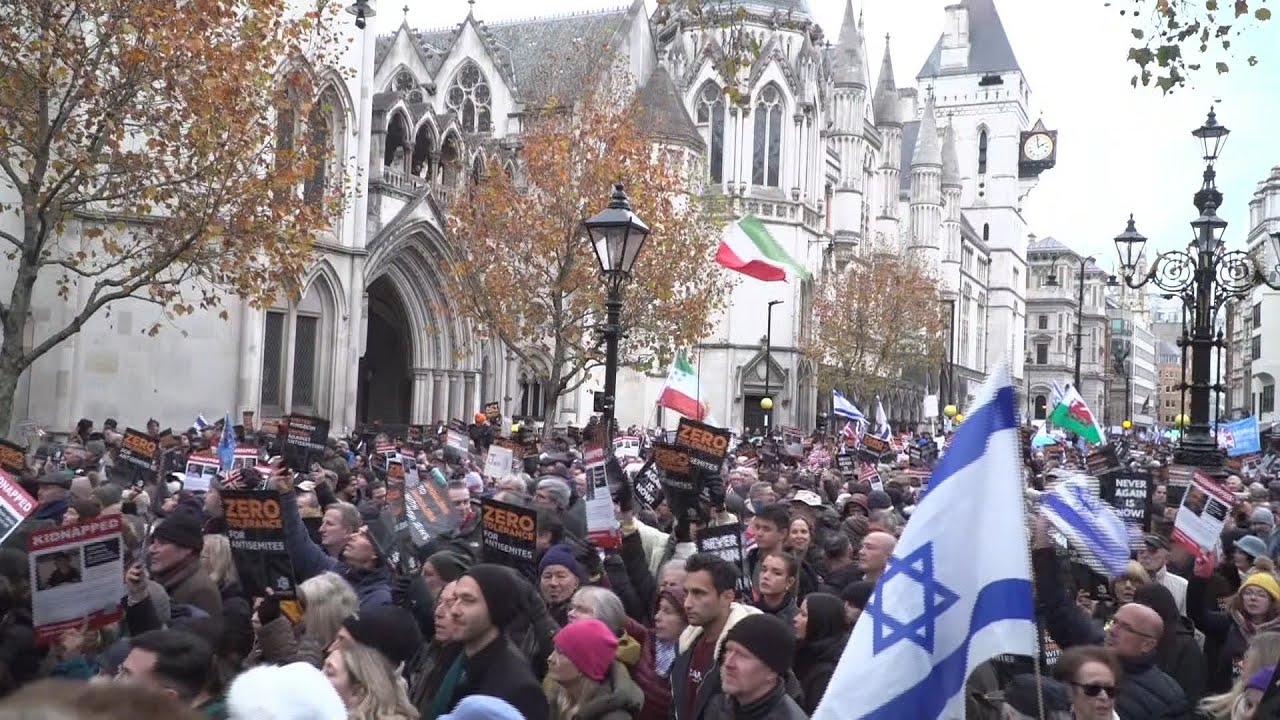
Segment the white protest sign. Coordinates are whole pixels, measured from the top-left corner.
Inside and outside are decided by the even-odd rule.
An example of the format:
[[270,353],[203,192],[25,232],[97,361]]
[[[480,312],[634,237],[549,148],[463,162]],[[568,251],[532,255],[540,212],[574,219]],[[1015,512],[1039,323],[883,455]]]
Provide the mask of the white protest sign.
[[514,455],[511,449],[494,444],[489,447],[485,458],[484,475],[495,480],[500,480],[512,472]]
[[1226,518],[1235,502],[1232,493],[1219,485],[1209,476],[1198,469],[1194,474],[1190,485],[1183,496],[1182,503],[1175,518],[1173,540],[1193,550],[1211,550],[1218,544]]

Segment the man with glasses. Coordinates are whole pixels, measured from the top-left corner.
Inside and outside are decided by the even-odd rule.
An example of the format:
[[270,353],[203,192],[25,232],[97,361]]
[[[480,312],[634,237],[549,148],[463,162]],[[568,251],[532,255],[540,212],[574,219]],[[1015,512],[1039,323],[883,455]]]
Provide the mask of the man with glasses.
[[1157,649],[1166,630],[1161,616],[1150,607],[1136,603],[1129,603],[1118,608],[1105,634],[1066,592],[1053,542],[1048,533],[1049,523],[1043,515],[1038,515],[1035,524],[1032,555],[1036,594],[1042,608],[1045,626],[1052,640],[1064,649],[1084,645],[1105,645],[1121,661],[1123,676],[1116,690],[1115,709],[1121,720],[1158,720],[1191,717],[1192,707],[1180,685],[1157,666]]

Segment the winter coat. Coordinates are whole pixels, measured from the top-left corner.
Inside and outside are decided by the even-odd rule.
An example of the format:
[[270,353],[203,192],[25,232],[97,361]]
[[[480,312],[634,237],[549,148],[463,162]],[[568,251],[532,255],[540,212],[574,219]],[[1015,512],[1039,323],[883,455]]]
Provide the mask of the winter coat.
[[355,568],[340,559],[332,558],[309,538],[298,511],[296,493],[280,493],[281,508],[285,529],[285,543],[298,583],[325,572],[334,572],[348,581],[356,593],[361,611],[392,604],[390,572],[384,565],[370,570]]
[[761,596],[753,605],[762,612],[776,617],[789,627],[793,626],[794,619],[798,611],[795,594],[789,593],[785,596],[784,602],[777,606],[770,606]]
[[522,613],[503,630],[514,646],[521,651],[537,677],[541,678],[546,676],[548,659],[554,647],[553,639],[561,626],[553,620],[537,589],[530,583],[521,581],[519,585],[523,594],[521,601]]
[[807,720],[807,716],[797,703],[786,692],[784,682],[780,680],[772,691],[757,701],[745,706],[727,695],[719,693],[708,706],[704,718],[708,720]]
[[503,699],[519,710],[526,720],[548,720],[549,711],[546,697],[528,662],[520,651],[512,645],[505,635],[500,636],[471,657],[463,656],[465,679],[455,690],[449,704],[450,711],[465,697],[473,695],[485,695]]
[[724,643],[729,629],[747,616],[761,613],[757,608],[735,602],[730,607],[728,618],[720,635],[716,640],[712,667],[699,685],[694,702],[693,717],[684,717],[683,712],[687,704],[686,689],[686,682],[694,646],[700,641],[703,630],[701,626],[688,626],[679,638],[678,653],[672,665],[670,676],[672,691],[673,717],[677,720],[698,720],[703,717],[709,703],[721,691],[720,678],[720,662]]
[[626,668],[619,662],[614,662],[607,677],[594,692],[580,702],[575,713],[568,714],[560,705],[564,690],[553,683],[553,687],[548,693],[549,717],[553,720],[632,720],[640,710],[644,700],[644,694],[631,678]]
[[659,674],[656,667],[656,637],[652,630],[632,621],[627,622],[627,634],[637,639],[641,646],[639,661],[630,669],[632,677],[644,694],[644,704],[636,720],[667,720],[672,717],[672,695],[670,679]]
[[222,615],[222,594],[196,558],[188,566],[172,576],[166,575],[163,580],[157,577],[169,595],[171,607],[182,605],[191,605],[211,616],[216,617]]
[[1199,702],[1206,694],[1208,678],[1208,668],[1206,658],[1196,639],[1194,626],[1189,619],[1182,617],[1176,630],[1174,640],[1164,649],[1158,652],[1158,667],[1177,682],[1193,705]]
[[806,643],[797,649],[794,662],[794,671],[803,692],[802,708],[807,715],[812,715],[824,695],[833,672],[842,654],[849,636],[842,634],[837,636],[830,636]]
[[283,665],[295,662],[303,662],[322,669],[326,650],[319,642],[306,636],[302,625],[294,626],[287,617],[280,616],[261,626],[257,634],[256,662]]
[[642,535],[638,532],[623,534],[619,554],[630,585],[635,593],[637,608],[627,610],[629,616],[640,623],[647,624],[651,621],[657,605],[658,589],[656,574],[652,572],[646,559]]

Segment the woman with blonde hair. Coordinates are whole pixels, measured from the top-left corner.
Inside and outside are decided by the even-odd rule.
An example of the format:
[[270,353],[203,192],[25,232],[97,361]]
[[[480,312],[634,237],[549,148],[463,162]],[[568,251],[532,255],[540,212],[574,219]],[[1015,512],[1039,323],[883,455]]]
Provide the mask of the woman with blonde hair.
[[223,535],[209,534],[204,536],[204,542],[200,557],[201,567],[217,586],[225,604],[232,598],[244,596],[228,538]]
[[[1273,575],[1265,572],[1256,572],[1245,577],[1239,589],[1222,612],[1201,608],[1198,617],[1191,618],[1206,637],[1206,647],[1212,641],[1217,649],[1215,656],[1209,657],[1209,691],[1221,693],[1231,690],[1236,681],[1242,677],[1247,681],[1249,676],[1240,671],[1240,665],[1254,637],[1261,633],[1280,631],[1280,584]],[[1197,579],[1197,584],[1203,584],[1203,580]]]
[[548,678],[552,681],[547,691],[550,720],[633,720],[642,708],[645,697],[624,666],[615,659],[618,643],[616,635],[599,619],[584,617],[565,626],[554,637],[554,649],[548,661]]
[[419,717],[416,708],[410,703],[404,686],[395,670],[380,653],[364,645],[352,644],[335,648],[325,660],[323,670],[348,709],[348,720],[415,720]]
[[1236,716],[1236,709],[1247,689],[1247,683],[1260,669],[1280,663],[1280,632],[1260,632],[1253,637],[1242,659],[1239,677],[1228,692],[1204,698],[1198,706],[1198,717],[1216,720],[1234,720]]
[[256,617],[258,621],[258,646],[262,661],[281,664],[301,661],[322,668],[325,651],[334,640],[344,620],[358,610],[358,598],[349,583],[340,576],[331,572],[324,572],[301,583],[297,589],[297,602],[303,613],[298,626],[293,626],[288,618],[281,613],[281,599],[271,596],[263,599],[257,608]]

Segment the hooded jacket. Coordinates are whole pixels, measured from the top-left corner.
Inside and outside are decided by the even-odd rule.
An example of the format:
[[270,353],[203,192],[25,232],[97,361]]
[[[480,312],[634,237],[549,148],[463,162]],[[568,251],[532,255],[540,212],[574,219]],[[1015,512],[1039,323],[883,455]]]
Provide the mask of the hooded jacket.
[[353,567],[341,559],[330,557],[322,548],[311,541],[303,524],[298,510],[296,494],[292,492],[281,492],[280,499],[285,531],[285,545],[292,562],[297,580],[301,582],[327,571],[336,573],[348,581],[356,593],[361,611],[392,604],[390,573],[384,564],[369,570]]
[[694,646],[701,638],[704,629],[699,626],[688,626],[679,638],[678,653],[673,663],[670,675],[672,691],[673,717],[677,720],[695,720],[702,718],[709,702],[721,692],[720,677],[720,663],[725,639],[729,630],[747,616],[760,613],[759,609],[736,602],[731,604],[725,625],[715,643],[714,658],[711,668],[699,686],[694,701],[694,710],[693,717],[684,717],[683,713],[687,703],[685,679],[688,675],[691,658]]

